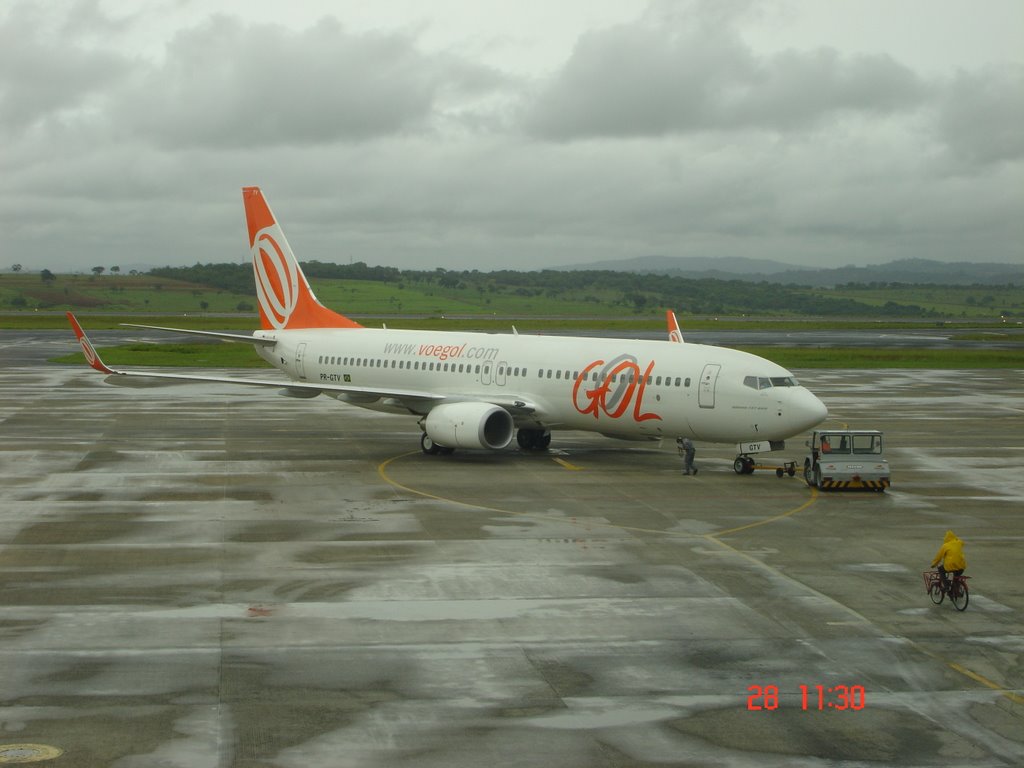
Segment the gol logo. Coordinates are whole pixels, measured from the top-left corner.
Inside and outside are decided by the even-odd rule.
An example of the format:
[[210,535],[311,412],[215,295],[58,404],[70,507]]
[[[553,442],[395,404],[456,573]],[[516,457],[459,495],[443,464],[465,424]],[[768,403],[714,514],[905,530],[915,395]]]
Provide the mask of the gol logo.
[[[622,355],[607,363],[603,360],[597,360],[588,365],[576,379],[573,389],[573,405],[580,414],[592,413],[596,420],[603,413],[613,419],[620,418],[633,404],[632,419],[638,422],[654,419],[662,420],[656,413],[642,412],[642,403],[647,380],[655,364],[652,360],[641,374],[637,359],[630,355]],[[601,366],[595,385],[592,389],[582,389],[591,371]]]
[[86,360],[90,366],[95,367],[98,359],[98,356],[89,341],[83,336],[78,339],[78,340]]
[[278,241],[284,239],[279,226],[276,223],[261,230],[256,235],[252,248],[253,263],[257,295],[264,314],[276,329],[284,329],[299,300],[299,270],[290,255],[283,250]]

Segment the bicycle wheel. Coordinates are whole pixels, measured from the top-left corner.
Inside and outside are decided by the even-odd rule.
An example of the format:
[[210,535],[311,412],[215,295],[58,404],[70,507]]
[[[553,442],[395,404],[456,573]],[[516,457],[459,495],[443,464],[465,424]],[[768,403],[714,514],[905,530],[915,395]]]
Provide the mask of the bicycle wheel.
[[963,581],[954,581],[951,588],[951,593],[950,597],[953,604],[956,609],[961,612],[965,610],[969,602],[969,593],[967,583]]
[[944,590],[943,592],[941,581],[937,579],[932,581],[929,590],[929,595],[933,603],[937,605],[942,603],[945,595]]

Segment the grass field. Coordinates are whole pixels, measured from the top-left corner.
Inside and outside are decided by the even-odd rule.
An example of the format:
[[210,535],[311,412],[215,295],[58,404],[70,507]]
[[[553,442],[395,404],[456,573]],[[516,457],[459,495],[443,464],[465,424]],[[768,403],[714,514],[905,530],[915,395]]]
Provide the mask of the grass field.
[[[1001,319],[995,307],[1021,305],[1024,289],[1013,286],[974,287],[898,286],[838,288],[827,292],[881,305],[898,297],[901,301],[942,308],[950,313],[949,319],[828,318],[679,315],[683,332],[706,330],[766,330],[771,332],[882,329],[940,329],[962,341],[978,341],[978,349],[936,350],[751,347],[751,351],[791,368],[1024,368],[1024,330],[1015,317]],[[428,283],[394,283],[329,279],[316,281],[317,295],[326,306],[335,307],[368,326],[430,330],[509,332],[513,325],[523,333],[663,333],[666,327],[664,308],[652,308],[642,314],[615,305],[612,292],[558,297],[440,286]],[[254,296],[213,290],[193,284],[145,275],[60,276],[44,283],[38,274],[0,275],[0,303],[10,308],[12,297],[23,297],[26,306],[0,314],[0,330],[69,329],[62,309],[73,307],[87,331],[117,328],[126,323],[205,330],[251,331],[258,327]],[[101,351],[111,365],[218,367],[265,367],[247,344],[200,343],[184,345],[131,345]],[[1008,351],[985,349],[984,341],[1017,341],[1019,347]],[[58,362],[82,362],[81,355],[64,358]]]
[[873,307],[882,307],[891,303],[909,306],[917,306],[950,317],[979,318],[1010,313],[1019,316],[1024,308],[1024,287],[1014,285],[994,286],[967,286],[907,285],[898,284],[878,287],[839,286],[832,289],[807,289],[808,293],[821,297],[853,299]]
[[[446,285],[422,280],[379,281],[317,278],[310,281],[323,304],[349,315],[417,315],[438,317],[471,314],[476,316],[639,318],[661,316],[656,282],[626,293],[622,287],[571,284],[548,288],[495,284],[481,277],[475,284]],[[146,274],[56,275],[44,282],[38,272],[0,273],[0,309],[5,311],[70,310],[80,312],[168,314],[181,316],[207,313],[252,315],[256,301],[250,287],[241,292],[224,291],[202,285]],[[896,284],[892,285],[794,289],[799,296],[812,296],[824,300],[853,300],[878,309],[878,316],[899,317],[901,308],[916,308],[905,316],[921,316],[924,311],[966,321],[998,322],[1003,317],[1024,318],[1024,286],[937,286]],[[710,286],[729,286],[726,306],[744,306],[753,289],[712,280]],[[634,293],[643,295],[647,301],[642,310],[627,298]],[[786,312],[780,309],[774,317],[784,319]]]

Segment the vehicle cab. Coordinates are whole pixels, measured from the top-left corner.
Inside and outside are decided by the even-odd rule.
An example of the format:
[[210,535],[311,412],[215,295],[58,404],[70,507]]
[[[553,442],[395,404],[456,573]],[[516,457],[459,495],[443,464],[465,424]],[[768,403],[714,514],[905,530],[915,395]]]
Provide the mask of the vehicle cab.
[[811,452],[804,461],[804,477],[808,485],[822,490],[863,489],[884,492],[890,485],[890,466],[884,455],[884,441],[882,432],[875,430],[821,429],[813,432],[810,440],[806,443]]

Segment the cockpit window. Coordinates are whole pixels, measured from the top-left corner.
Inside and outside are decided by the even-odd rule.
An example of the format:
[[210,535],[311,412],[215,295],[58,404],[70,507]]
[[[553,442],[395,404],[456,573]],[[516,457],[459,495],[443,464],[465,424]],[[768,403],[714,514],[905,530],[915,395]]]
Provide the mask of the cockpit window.
[[776,387],[792,387],[799,386],[797,380],[793,377],[766,377],[746,376],[743,381],[744,385],[753,389],[761,390]]

